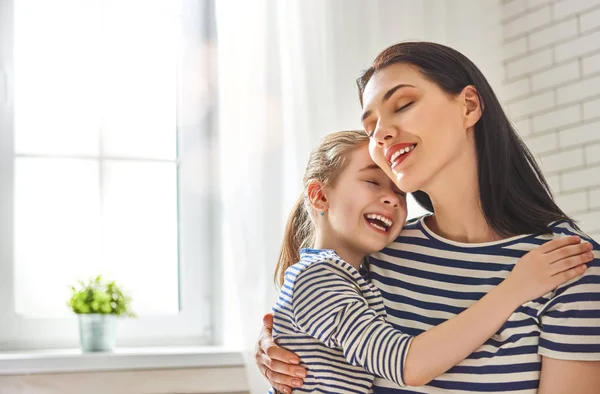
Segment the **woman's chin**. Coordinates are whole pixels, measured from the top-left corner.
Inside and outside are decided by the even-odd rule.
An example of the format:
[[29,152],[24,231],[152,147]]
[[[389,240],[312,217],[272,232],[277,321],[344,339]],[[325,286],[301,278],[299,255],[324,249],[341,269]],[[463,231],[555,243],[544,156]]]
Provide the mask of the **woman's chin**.
[[394,178],[396,186],[401,190],[406,193],[411,193],[415,191],[422,190],[423,184],[424,184],[421,180],[414,177],[409,176],[403,172],[401,173],[394,173]]

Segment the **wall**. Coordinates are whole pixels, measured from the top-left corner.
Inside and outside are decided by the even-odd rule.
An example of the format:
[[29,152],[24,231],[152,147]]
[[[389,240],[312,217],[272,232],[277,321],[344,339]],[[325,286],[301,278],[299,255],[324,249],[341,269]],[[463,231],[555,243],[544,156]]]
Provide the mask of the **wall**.
[[167,394],[171,393],[190,394],[248,394],[248,388],[244,368],[240,367],[220,368],[208,368],[156,370],[120,371],[73,373],[0,376],[0,394],[87,394]]
[[504,48],[503,54],[505,85],[503,91],[504,103],[517,128],[539,161],[555,194],[559,206],[578,220],[582,229],[595,239],[600,241],[600,0],[502,0]]

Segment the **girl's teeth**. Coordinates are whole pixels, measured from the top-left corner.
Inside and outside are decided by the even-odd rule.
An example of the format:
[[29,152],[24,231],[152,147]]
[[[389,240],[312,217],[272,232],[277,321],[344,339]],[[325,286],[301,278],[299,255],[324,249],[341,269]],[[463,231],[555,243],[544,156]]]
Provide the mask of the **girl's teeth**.
[[373,223],[370,223],[372,226],[382,231],[386,231],[387,230],[383,227]]
[[384,223],[387,227],[391,227],[393,224],[393,222],[389,219],[380,215],[372,214],[368,214],[366,217],[369,219],[375,219],[379,220]]

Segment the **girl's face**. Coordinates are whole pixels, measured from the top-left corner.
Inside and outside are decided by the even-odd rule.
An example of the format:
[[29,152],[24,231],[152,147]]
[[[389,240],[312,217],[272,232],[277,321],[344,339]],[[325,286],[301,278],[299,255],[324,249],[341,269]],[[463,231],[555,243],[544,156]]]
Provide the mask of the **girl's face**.
[[466,131],[471,125],[464,98],[466,89],[457,96],[447,94],[434,83],[425,78],[416,67],[398,62],[376,72],[366,85],[363,95],[363,128],[371,137],[369,149],[373,159],[403,192],[412,192],[419,190],[427,191],[428,187],[445,172],[449,180],[452,175],[447,171],[461,171],[450,165],[474,147],[474,140]]
[[327,202],[327,225],[340,248],[365,255],[381,250],[397,238],[405,222],[407,213],[405,195],[397,188],[389,177],[374,163],[369,154],[367,143],[347,154],[344,169],[333,184],[324,188],[324,192]]

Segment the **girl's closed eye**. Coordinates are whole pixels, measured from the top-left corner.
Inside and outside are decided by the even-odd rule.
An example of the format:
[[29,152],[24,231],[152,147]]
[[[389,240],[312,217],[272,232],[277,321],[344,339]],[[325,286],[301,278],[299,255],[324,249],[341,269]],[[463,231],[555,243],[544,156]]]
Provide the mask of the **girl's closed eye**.
[[372,184],[376,186],[379,186],[380,185],[378,181],[374,180],[365,180],[366,183]]

